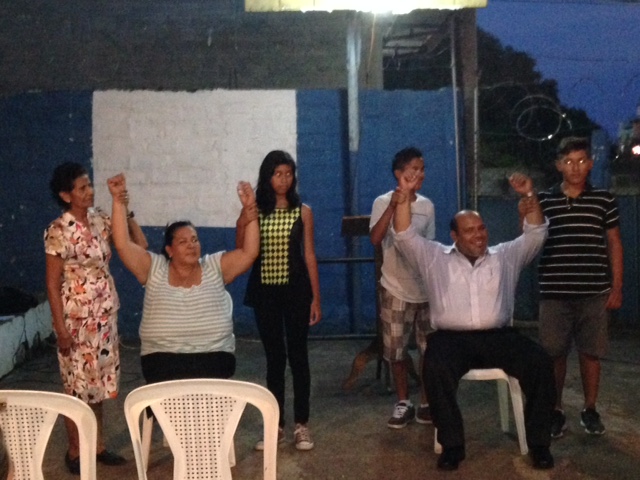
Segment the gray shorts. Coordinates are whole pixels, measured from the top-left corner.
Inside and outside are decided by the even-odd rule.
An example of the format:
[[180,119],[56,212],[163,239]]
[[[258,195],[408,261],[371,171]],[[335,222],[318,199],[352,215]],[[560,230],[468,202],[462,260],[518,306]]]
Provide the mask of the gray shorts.
[[380,314],[382,322],[383,344],[383,355],[386,360],[392,362],[404,360],[411,330],[415,330],[416,343],[422,356],[426,348],[426,337],[430,330],[429,303],[410,303],[397,298],[391,294],[384,288],[379,286],[380,302]]
[[541,344],[550,356],[555,357],[567,355],[570,351],[574,341],[578,352],[601,358],[608,352],[609,345],[608,326],[610,313],[606,308],[608,293],[582,299],[562,300],[548,299],[540,301],[539,316],[539,332]]

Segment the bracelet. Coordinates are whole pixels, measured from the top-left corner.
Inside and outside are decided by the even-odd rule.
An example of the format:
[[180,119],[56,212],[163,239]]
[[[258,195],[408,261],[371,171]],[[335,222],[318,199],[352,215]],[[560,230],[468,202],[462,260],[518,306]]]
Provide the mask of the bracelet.
[[134,212],[132,211],[131,211],[127,213],[127,219],[133,219],[135,216]]
[[536,194],[535,190],[530,190],[532,191],[527,192],[525,196],[527,197],[525,198],[530,198],[536,195]]

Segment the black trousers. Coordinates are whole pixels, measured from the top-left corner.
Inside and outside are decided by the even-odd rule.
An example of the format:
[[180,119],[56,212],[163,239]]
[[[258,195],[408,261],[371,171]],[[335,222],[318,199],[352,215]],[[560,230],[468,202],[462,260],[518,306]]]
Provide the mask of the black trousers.
[[278,401],[280,412],[279,424],[282,428],[285,424],[285,378],[287,359],[291,370],[294,396],[294,423],[308,423],[310,412],[310,370],[308,356],[308,339],[310,306],[308,302],[297,301],[295,297],[288,295],[289,287],[269,287],[270,295],[265,295],[262,302],[253,307],[261,340],[266,354],[267,372],[266,377],[267,387],[274,395]]
[[235,373],[236,363],[235,355],[229,352],[185,353],[175,353],[157,352],[141,356],[141,364],[143,376],[147,384],[155,383],[172,380],[200,378],[214,378],[227,379],[232,377]]
[[525,399],[524,409],[526,436],[529,447],[550,445],[551,418],[556,398],[556,393],[552,360],[536,342],[521,334],[515,328],[507,327],[496,329],[472,331],[455,331],[439,330],[428,336],[423,373],[423,377],[429,398],[434,425],[438,430],[438,440],[444,448],[459,447],[464,446],[464,434],[463,421],[456,397],[460,379],[468,370],[476,368],[499,368],[519,380]]

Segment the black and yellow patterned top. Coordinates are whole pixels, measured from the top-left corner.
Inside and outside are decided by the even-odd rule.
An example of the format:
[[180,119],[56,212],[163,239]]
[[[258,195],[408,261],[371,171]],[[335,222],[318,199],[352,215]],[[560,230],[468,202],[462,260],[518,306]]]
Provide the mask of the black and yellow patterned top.
[[[310,305],[312,298],[312,294],[308,271],[304,257],[304,227],[302,219],[302,205],[289,209],[275,209],[269,215],[259,214],[261,244],[259,257],[254,265],[248,281],[244,304],[253,307],[257,307],[273,301],[274,295],[279,298],[283,294],[290,304]],[[276,290],[284,289],[285,293]]]
[[290,272],[289,257],[289,248],[290,236],[292,228],[297,219],[301,217],[301,207],[290,210],[286,209],[275,209],[270,215],[264,216],[261,212],[259,217],[260,223],[261,258],[261,283],[268,285],[285,285],[289,283]]

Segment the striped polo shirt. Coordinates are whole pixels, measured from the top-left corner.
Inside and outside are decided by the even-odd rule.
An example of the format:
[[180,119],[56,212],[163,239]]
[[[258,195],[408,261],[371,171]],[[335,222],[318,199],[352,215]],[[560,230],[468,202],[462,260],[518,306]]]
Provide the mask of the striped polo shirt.
[[559,184],[550,189],[539,194],[540,203],[544,214],[550,222],[548,235],[539,264],[539,281],[541,297],[545,299],[565,299],[586,297],[605,293],[610,290],[610,275],[606,241],[607,230],[619,226],[619,216],[617,202],[614,196],[608,191],[595,188],[587,184],[584,191],[576,198],[566,197]]

